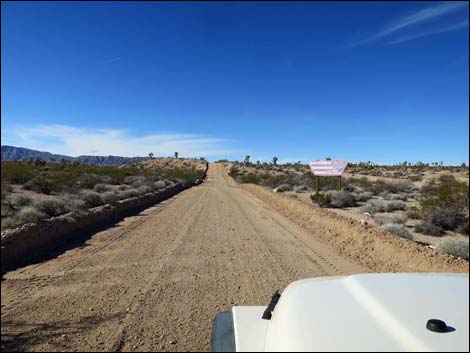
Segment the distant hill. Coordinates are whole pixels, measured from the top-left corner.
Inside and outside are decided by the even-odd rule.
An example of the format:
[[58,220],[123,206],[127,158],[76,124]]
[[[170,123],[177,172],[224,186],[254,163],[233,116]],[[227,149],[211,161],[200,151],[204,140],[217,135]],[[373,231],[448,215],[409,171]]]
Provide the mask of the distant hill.
[[38,151],[20,147],[1,145],[1,161],[14,161],[29,160],[30,158],[43,160],[47,162],[58,163],[63,159],[70,162],[77,160],[82,164],[88,165],[109,166],[116,166],[143,161],[147,157],[131,157],[109,156],[84,156],[72,157],[64,155],[53,154],[48,152]]

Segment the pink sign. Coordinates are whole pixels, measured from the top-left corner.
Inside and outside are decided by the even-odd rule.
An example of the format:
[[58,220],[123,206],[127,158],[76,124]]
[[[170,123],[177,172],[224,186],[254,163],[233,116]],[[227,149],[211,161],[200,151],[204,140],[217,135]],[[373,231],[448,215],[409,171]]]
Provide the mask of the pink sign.
[[341,160],[317,160],[315,161],[311,161],[309,164],[313,174],[316,176],[341,176],[347,165],[349,161]]

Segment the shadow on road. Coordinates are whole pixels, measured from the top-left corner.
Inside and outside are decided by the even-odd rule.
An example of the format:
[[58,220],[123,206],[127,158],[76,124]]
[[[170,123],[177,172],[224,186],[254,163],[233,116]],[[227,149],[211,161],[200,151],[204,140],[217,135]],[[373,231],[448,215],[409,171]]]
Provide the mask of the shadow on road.
[[28,322],[11,320],[7,321],[2,321],[1,327],[2,331],[1,336],[1,352],[27,351],[31,346],[39,346],[43,344],[47,344],[47,348],[52,350],[63,351],[69,349],[71,341],[78,336],[79,337],[85,332],[92,330],[106,321],[119,320],[125,316],[125,312],[121,312],[110,316],[92,315],[82,318],[78,321],[74,322],[64,320],[52,323],[34,322]]

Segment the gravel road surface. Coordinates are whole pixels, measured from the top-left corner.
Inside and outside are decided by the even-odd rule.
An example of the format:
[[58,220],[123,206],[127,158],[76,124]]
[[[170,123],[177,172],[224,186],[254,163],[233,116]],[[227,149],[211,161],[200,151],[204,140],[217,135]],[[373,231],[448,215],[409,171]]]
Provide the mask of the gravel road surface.
[[144,211],[92,236],[83,246],[75,248],[45,262],[19,269],[5,274],[1,287],[1,350],[44,351],[205,351],[209,350],[210,332],[213,318],[218,311],[229,310],[235,305],[267,305],[273,292],[296,280],[310,277],[351,274],[369,270],[341,256],[330,247],[284,217],[250,193],[238,187],[219,164],[210,164],[206,182]]

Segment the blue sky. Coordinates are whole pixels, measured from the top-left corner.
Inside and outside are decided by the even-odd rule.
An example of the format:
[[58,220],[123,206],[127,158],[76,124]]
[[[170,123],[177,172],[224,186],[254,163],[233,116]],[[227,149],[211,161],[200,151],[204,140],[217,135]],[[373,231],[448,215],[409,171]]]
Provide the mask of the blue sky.
[[468,3],[464,2],[197,2],[69,2],[2,2],[1,29],[2,143],[76,156],[81,154],[134,156],[147,154],[170,155],[176,150],[183,156],[206,156],[210,161],[221,158],[242,159],[248,153],[253,160],[269,160],[276,155],[281,162],[331,158],[388,163],[404,161],[444,161],[447,165],[469,161],[469,54]]

